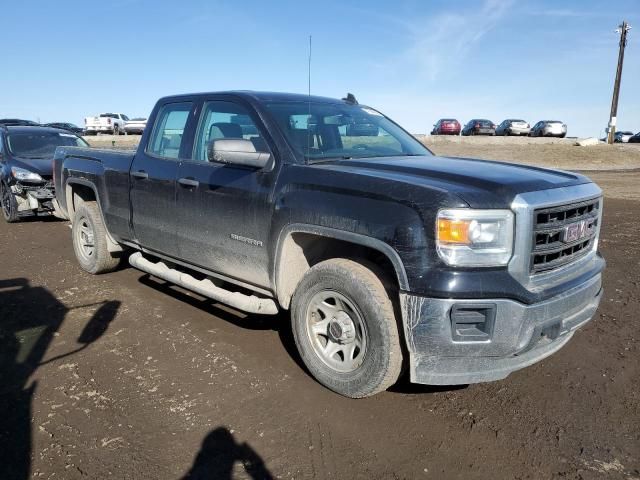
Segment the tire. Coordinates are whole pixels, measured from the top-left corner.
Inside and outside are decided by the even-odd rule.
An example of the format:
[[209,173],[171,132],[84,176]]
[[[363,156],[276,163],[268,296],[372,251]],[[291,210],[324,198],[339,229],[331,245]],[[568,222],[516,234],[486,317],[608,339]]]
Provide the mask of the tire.
[[107,232],[100,213],[97,202],[82,202],[75,213],[72,228],[72,236],[74,251],[77,259],[82,269],[92,274],[99,274],[112,271],[118,266],[120,259],[109,252],[107,245]]
[[317,264],[306,273],[296,289],[292,302],[291,316],[294,339],[302,360],[312,375],[323,385],[337,393],[352,398],[368,397],[385,390],[396,382],[402,370],[403,362],[398,329],[393,302],[383,281],[384,276],[374,273],[376,266],[369,266],[347,259],[332,259]]
[[113,135],[115,136],[119,136],[120,134],[119,125],[115,124],[114,123],[113,131]]
[[7,184],[3,182],[4,183],[0,183],[0,198],[2,213],[4,218],[7,223],[14,223],[19,221],[18,210],[18,205],[14,195]]

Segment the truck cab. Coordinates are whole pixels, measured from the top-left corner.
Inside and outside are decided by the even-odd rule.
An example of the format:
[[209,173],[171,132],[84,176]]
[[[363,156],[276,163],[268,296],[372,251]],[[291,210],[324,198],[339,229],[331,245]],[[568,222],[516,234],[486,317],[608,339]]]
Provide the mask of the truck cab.
[[302,95],[245,91],[178,95],[158,100],[136,152],[59,147],[53,160],[57,207],[73,222],[72,239],[79,265],[95,275],[115,269],[123,255],[138,269],[245,311],[264,315],[289,309],[293,334],[302,360],[316,380],[340,394],[357,398],[372,395],[391,386],[405,370],[413,382],[429,384],[461,384],[498,380],[557,351],[593,316],[601,297],[601,272],[605,264],[597,248],[602,215],[602,191],[583,175],[504,163],[436,156],[393,121],[375,109],[358,104],[352,95],[342,100]]

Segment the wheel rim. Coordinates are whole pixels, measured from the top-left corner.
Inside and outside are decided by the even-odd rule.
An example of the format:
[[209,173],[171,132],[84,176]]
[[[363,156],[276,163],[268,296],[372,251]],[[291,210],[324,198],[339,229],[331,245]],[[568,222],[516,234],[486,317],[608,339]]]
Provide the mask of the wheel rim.
[[367,331],[364,319],[354,303],[341,294],[330,290],[324,290],[315,294],[310,301],[306,314],[306,326],[307,334],[315,354],[329,367],[336,371],[343,373],[352,372],[362,365],[367,349]]
[[91,260],[95,254],[94,235],[93,228],[86,218],[81,218],[79,222],[75,237],[77,250],[83,259],[87,260]]
[[0,185],[2,196],[1,194],[1,199],[3,215],[8,219],[11,214],[11,201],[10,197],[11,193],[10,193],[9,189],[7,189],[5,185]]

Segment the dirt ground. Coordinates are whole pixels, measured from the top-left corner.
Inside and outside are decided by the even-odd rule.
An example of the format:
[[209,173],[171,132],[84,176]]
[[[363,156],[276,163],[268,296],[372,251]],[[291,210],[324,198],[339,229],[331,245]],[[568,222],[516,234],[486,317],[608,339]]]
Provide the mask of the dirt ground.
[[519,137],[456,137],[437,137],[425,137],[422,141],[438,155],[449,156],[468,157],[506,161],[515,163],[532,164],[545,167],[570,170],[613,170],[633,168],[640,168],[640,144],[618,144],[610,145],[602,143],[594,146],[585,147],[575,146],[575,139],[546,139]]
[[303,369],[294,348],[286,312],[274,318],[244,315],[149,277],[129,267],[97,278],[81,271],[74,259],[67,222],[38,219],[10,225],[0,222],[0,450],[0,479],[54,478],[181,479],[273,478],[294,479],[640,479],[640,243],[637,239],[640,172],[598,172],[591,176],[602,185],[607,196],[601,248],[607,260],[603,301],[593,321],[577,333],[564,349],[540,363],[515,373],[503,381],[460,388],[431,388],[402,382],[390,391],[362,401],[345,399],[319,386]]

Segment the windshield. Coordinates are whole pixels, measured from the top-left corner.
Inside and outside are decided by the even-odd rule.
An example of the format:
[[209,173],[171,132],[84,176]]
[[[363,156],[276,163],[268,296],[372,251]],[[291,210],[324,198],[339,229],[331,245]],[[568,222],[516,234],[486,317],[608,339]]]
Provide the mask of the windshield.
[[29,158],[52,158],[57,146],[70,146],[89,147],[88,143],[81,138],[71,134],[54,132],[15,132],[8,135],[7,140],[9,151],[14,155],[18,157]]
[[358,105],[325,103],[311,103],[302,101],[270,103],[265,106],[275,118],[294,150],[308,161],[316,161],[328,159],[368,158],[377,157],[431,155],[430,151],[409,134],[382,114],[370,108]]

